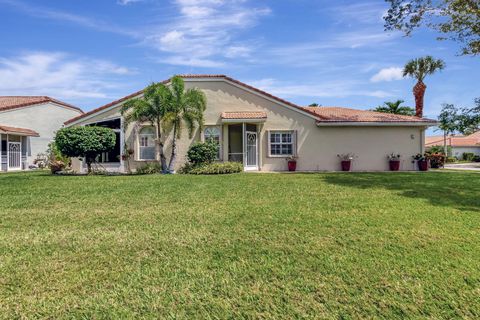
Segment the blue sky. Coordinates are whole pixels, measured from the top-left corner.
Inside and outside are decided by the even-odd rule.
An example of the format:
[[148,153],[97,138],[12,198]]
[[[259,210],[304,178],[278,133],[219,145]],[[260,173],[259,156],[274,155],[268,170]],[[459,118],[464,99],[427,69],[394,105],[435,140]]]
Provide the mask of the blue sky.
[[479,96],[480,70],[480,58],[457,56],[460,47],[455,43],[435,40],[436,34],[428,30],[421,30],[408,39],[398,32],[384,32],[382,16],[387,8],[385,1],[263,0],[131,0],[64,1],[0,0],[0,95],[49,95],[89,110],[138,90],[153,81],[159,81],[179,73],[201,73],[226,74],[296,103],[303,105],[315,102],[325,106],[344,106],[368,110],[388,100],[404,99],[407,105],[414,105],[411,90],[414,80],[400,78],[401,68],[408,59],[429,54],[446,61],[447,69],[425,80],[427,87],[425,115],[435,118],[444,102],[468,106]]

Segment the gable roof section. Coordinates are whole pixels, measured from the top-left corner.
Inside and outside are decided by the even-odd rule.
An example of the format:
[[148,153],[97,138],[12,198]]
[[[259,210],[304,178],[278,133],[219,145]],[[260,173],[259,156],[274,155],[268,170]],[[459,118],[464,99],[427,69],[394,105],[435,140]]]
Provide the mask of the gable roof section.
[[40,135],[35,131],[30,129],[15,127],[0,125],[0,131],[1,133],[10,134],[15,134],[27,136],[39,137]]
[[376,123],[380,122],[387,123],[402,123],[406,122],[411,123],[420,123],[433,124],[437,122],[434,120],[412,116],[408,116],[364,110],[360,110],[341,107],[303,107],[302,109],[311,111],[316,114],[319,118],[318,122],[332,123],[341,122],[349,122]]
[[[449,136],[445,139],[448,146],[457,147],[480,147],[480,131],[479,131],[467,136],[460,135],[458,136]],[[443,146],[444,142],[444,136],[427,136],[425,139],[425,147],[429,147],[437,145]]]
[[[363,123],[407,124],[420,125],[432,125],[436,124],[436,120],[407,116],[403,116],[360,110],[337,107],[302,107],[286,100],[285,100],[225,75],[187,74],[179,76],[185,79],[202,80],[220,80],[225,81],[246,90],[278,103],[279,104],[317,120],[317,123],[352,123],[350,124]],[[102,111],[106,111],[129,99],[142,95],[145,90],[141,90],[107,104],[66,121],[64,125],[69,125]],[[171,81],[168,79],[161,82],[165,84]]]
[[11,110],[29,106],[39,104],[51,102],[83,113],[83,111],[79,108],[70,104],[61,101],[47,96],[0,96],[0,112],[3,111]]

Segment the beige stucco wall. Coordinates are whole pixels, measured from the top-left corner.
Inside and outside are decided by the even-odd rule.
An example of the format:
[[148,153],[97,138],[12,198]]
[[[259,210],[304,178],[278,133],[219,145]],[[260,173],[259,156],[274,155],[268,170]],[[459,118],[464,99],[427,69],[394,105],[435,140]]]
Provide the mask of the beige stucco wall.
[[[414,168],[410,158],[414,154],[422,152],[424,127],[317,127],[315,119],[260,96],[221,80],[211,81],[190,81],[186,79],[186,87],[197,87],[203,90],[207,98],[207,108],[205,114],[205,125],[212,125],[223,126],[223,154],[226,158],[227,125],[222,123],[220,117],[221,112],[236,111],[264,111],[268,114],[266,122],[259,126],[260,171],[283,171],[287,170],[286,158],[268,157],[268,130],[295,130],[297,135],[297,170],[312,171],[330,171],[339,170],[339,161],[336,155],[340,153],[354,153],[358,156],[353,165],[353,170],[362,171],[369,171],[388,170],[387,154],[393,152],[402,154],[401,170],[410,170]],[[201,134],[197,128],[193,138],[189,138],[186,129],[178,143],[178,156],[177,169],[186,162],[185,155],[190,145],[195,141],[201,139]],[[103,119],[119,116],[119,106],[114,109],[86,120],[79,124],[89,123]],[[126,132],[126,140],[129,147],[136,150],[136,131],[139,126],[131,125]],[[170,158],[172,136],[169,132],[165,137],[165,141],[167,158]],[[130,165],[132,169],[145,164],[142,162],[131,160]]]
[[27,160],[28,164],[32,163],[38,153],[42,153],[46,151],[49,143],[53,140],[56,131],[62,127],[64,122],[80,114],[78,110],[68,108],[49,102],[11,110],[0,112],[0,124],[16,127],[31,129],[39,133],[40,137],[32,137],[28,139],[29,143],[29,150]]

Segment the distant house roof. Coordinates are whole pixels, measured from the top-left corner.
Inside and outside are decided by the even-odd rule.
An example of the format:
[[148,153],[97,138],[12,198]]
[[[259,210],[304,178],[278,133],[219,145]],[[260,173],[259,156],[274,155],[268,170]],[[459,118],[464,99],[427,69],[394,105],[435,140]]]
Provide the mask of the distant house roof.
[[8,126],[2,125],[0,123],[0,133],[9,134],[15,134],[27,136],[39,137],[39,134],[35,131],[30,129],[15,127]]
[[[368,111],[337,107],[302,107],[293,103],[268,93],[262,90],[249,85],[225,75],[192,74],[178,75],[185,79],[212,79],[225,80],[245,89],[256,93],[315,119],[320,123],[337,123],[341,122],[358,123],[374,123],[379,122],[387,124],[396,124],[433,125],[437,122],[434,120],[409,116],[402,116]],[[144,93],[142,90],[136,92],[95,109],[73,118],[65,122],[66,126],[103,110],[108,109],[132,98],[137,97]],[[165,84],[171,81],[168,79],[161,82]]]
[[315,113],[319,118],[319,122],[381,122],[396,123],[407,122],[430,123],[436,123],[436,121],[434,120],[412,116],[408,116],[364,110],[360,110],[342,107],[333,107],[325,106],[327,107],[320,106],[322,107],[303,107],[302,109]]
[[80,108],[47,96],[0,96],[0,112],[24,107],[33,105],[38,104],[50,102],[72,109],[76,110],[82,113],[84,112]]
[[263,119],[267,118],[267,116],[266,112],[258,111],[242,111],[238,112],[223,112],[221,116],[222,119],[228,119],[232,120],[239,119]]
[[[466,136],[461,135],[455,136],[447,136],[446,140],[447,146],[458,147],[480,147],[480,131],[478,131],[473,134]],[[428,147],[438,145],[442,146],[444,143],[444,136],[427,136],[425,139],[425,146]]]

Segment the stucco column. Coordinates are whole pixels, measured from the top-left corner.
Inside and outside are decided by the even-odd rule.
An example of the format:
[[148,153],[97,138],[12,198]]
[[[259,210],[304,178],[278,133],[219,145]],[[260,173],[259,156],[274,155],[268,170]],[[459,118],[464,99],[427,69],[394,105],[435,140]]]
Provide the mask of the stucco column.
[[228,124],[222,124],[222,161],[227,161],[229,160],[228,156],[229,140],[229,133]]

